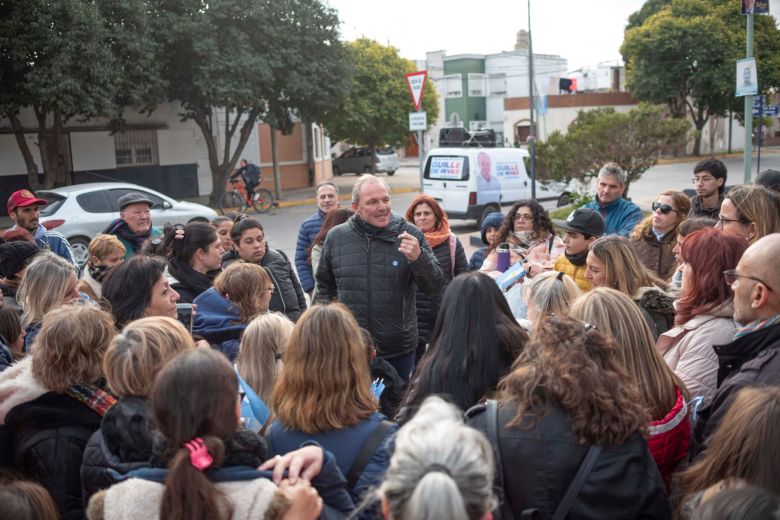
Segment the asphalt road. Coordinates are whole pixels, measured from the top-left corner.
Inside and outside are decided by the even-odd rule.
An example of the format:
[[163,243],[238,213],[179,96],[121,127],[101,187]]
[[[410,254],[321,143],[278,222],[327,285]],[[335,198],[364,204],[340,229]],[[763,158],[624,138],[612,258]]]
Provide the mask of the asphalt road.
[[[681,190],[693,187],[691,182],[693,168],[697,161],[689,161],[679,163],[658,165],[645,172],[641,179],[630,186],[629,197],[644,209],[649,210],[651,204],[660,192],[671,189]],[[271,247],[282,250],[293,260],[298,229],[301,222],[316,210],[315,205],[276,209],[269,213],[258,216],[263,225]],[[416,165],[405,165],[400,168],[393,177],[386,178],[392,186],[409,186],[414,184],[419,174]],[[473,249],[469,245],[468,235],[479,231],[474,221],[452,220],[451,224],[452,230],[460,237],[469,257]],[[740,184],[743,177],[741,157],[723,159],[731,176],[726,184]],[[403,214],[417,193],[400,193],[390,197],[395,213]],[[761,157],[761,169],[773,168],[780,169],[780,153],[772,153]],[[342,176],[339,181],[357,178],[350,176]],[[754,172],[756,162],[754,157]]]

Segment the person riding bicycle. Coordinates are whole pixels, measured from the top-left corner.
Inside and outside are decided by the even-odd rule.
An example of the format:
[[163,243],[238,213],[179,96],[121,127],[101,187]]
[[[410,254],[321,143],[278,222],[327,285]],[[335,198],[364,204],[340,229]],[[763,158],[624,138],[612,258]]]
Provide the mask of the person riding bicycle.
[[252,163],[250,163],[245,159],[240,159],[240,168],[234,174],[230,176],[230,181],[234,181],[240,175],[244,181],[247,194],[247,197],[251,200],[255,188],[260,182],[260,170],[258,166]]

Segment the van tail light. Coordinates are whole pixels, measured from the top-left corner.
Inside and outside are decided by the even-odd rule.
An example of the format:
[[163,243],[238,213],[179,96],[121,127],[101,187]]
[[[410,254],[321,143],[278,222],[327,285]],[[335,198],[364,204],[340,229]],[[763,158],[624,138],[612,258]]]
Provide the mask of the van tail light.
[[65,223],[65,220],[61,219],[57,219],[55,220],[50,220],[42,223],[42,225],[46,228],[44,229],[50,230],[55,228]]
[[469,194],[468,205],[471,206],[475,206],[477,202],[477,192],[470,192]]

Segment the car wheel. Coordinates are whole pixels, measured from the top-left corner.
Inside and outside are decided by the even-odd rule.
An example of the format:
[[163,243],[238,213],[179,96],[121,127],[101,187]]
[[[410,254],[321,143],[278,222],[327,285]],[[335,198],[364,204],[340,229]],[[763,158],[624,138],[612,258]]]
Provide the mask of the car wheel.
[[74,259],[79,267],[83,267],[88,261],[88,248],[90,240],[89,238],[79,236],[70,238],[69,241],[72,253],[73,253]]
[[389,170],[388,172],[387,170],[387,175],[389,176],[393,176],[395,172],[395,170]]
[[558,199],[557,203],[557,207],[561,207],[565,206],[570,205],[572,201],[571,198],[570,194],[566,193],[563,193]]
[[500,207],[496,205],[492,204],[486,206],[483,210],[477,222],[477,227],[481,227],[483,221],[487,216],[489,214],[495,212],[500,212]]
[[363,172],[364,174],[368,174],[372,173],[372,169],[371,166],[367,166],[369,165],[365,166],[364,165]]
[[335,165],[333,165],[332,170],[333,175],[336,176],[340,176],[342,172],[341,171],[339,167]]

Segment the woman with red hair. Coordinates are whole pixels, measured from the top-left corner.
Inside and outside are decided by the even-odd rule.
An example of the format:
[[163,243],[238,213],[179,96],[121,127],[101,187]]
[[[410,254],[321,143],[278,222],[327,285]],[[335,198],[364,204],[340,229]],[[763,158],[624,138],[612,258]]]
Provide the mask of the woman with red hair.
[[732,341],[736,330],[733,318],[732,292],[723,275],[723,271],[735,268],[748,244],[744,238],[727,234],[718,229],[705,228],[688,235],[681,248],[682,275],[681,297],[676,303],[675,327],[660,335],[656,345],[666,362],[684,383],[692,396],[703,396],[702,407],[710,405],[717,386],[718,358],[712,346]]
[[439,307],[445,287],[455,276],[469,271],[468,264],[463,246],[456,236],[451,232],[446,212],[440,206],[435,199],[428,195],[421,194],[413,200],[406,212],[405,218],[419,228],[423,233],[427,242],[431,246],[445,276],[445,283],[436,297],[429,296],[422,292],[418,287],[416,295],[418,338],[417,358],[419,359],[425,351],[429,336],[437,317]]

